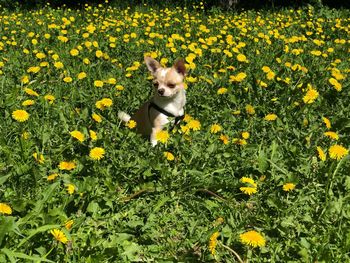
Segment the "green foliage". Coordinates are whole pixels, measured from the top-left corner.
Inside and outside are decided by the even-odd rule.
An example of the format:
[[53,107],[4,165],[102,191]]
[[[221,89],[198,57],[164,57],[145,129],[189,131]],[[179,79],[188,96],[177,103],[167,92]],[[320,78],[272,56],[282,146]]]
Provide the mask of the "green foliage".
[[[294,10],[227,13],[216,10],[208,11],[200,4],[193,10],[174,8],[155,10],[148,6],[138,7],[134,10],[114,8],[107,5],[91,6],[78,10],[47,7],[31,12],[5,10],[1,13],[0,72],[0,126],[0,262],[131,262],[140,261],[171,262],[237,262],[232,249],[244,259],[254,262],[348,262],[350,238],[349,175],[349,154],[337,160],[330,156],[330,147],[336,144],[348,149],[350,144],[349,58],[348,35],[350,28],[348,10],[336,11],[323,8],[316,12],[312,7]],[[185,58],[188,67],[186,119],[170,136],[168,142],[152,148],[151,144],[117,119],[119,109],[131,113],[150,97],[152,83],[143,61],[144,55],[152,56],[169,66],[179,57]],[[243,244],[239,234],[256,229],[266,240],[266,246],[253,248]],[[21,109],[30,113],[28,120],[17,122],[14,112]],[[96,147],[104,148],[105,152],[99,161],[92,158],[90,152]],[[112,99],[113,104],[102,109],[98,103],[104,98]],[[256,189],[256,193],[248,195],[239,190],[246,185]],[[305,100],[309,91],[319,92],[312,102]],[[81,142],[70,133],[76,130],[85,136]],[[316,147],[321,147],[327,156],[322,161]],[[337,140],[330,138],[326,131],[333,131],[339,136]],[[209,248],[209,239],[217,248],[213,256]],[[241,181],[242,177],[250,178],[254,183],[246,184]],[[92,118],[93,112],[102,117],[99,123]],[[295,185],[295,189],[286,192],[287,183]],[[331,129],[325,125],[323,117],[330,119]],[[169,152],[175,157],[167,159],[164,152]],[[211,239],[216,232],[220,233],[217,241]],[[54,237],[53,229],[61,231],[59,236]],[[219,124],[221,129],[214,131],[213,124]],[[94,83],[98,80],[103,82],[102,88]],[[266,120],[269,113],[277,119]],[[81,72],[87,73],[85,78],[78,77]],[[7,213],[5,203],[13,210]],[[90,131],[97,133],[96,140]]]

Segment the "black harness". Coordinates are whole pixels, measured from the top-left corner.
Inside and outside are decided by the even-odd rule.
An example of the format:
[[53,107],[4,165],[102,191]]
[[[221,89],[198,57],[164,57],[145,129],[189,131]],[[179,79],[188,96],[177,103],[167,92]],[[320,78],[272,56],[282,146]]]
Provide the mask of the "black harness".
[[150,102],[148,108],[148,116],[150,120],[150,109],[153,108],[159,112],[169,117],[175,118],[174,124],[171,126],[170,131],[172,131],[175,127],[177,125],[183,120],[185,116],[184,114],[180,116],[176,116],[169,112],[163,109],[153,102]]

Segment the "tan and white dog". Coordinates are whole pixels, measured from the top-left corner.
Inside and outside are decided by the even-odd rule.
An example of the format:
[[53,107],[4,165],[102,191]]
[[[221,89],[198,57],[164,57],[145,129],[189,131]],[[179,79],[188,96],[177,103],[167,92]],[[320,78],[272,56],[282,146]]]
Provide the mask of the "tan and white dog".
[[158,61],[150,57],[145,57],[145,62],[147,67],[154,77],[153,84],[154,82],[154,96],[147,102],[132,116],[131,116],[124,112],[118,112],[118,116],[122,121],[127,122],[130,120],[134,120],[137,124],[136,128],[138,132],[145,136],[149,137],[153,147],[157,144],[156,136],[157,132],[161,131],[168,123],[174,121],[173,125],[175,125],[184,118],[184,108],[186,100],[184,85],[184,79],[186,74],[186,70],[184,62],[182,59],[176,61],[172,67],[168,68],[163,68]]

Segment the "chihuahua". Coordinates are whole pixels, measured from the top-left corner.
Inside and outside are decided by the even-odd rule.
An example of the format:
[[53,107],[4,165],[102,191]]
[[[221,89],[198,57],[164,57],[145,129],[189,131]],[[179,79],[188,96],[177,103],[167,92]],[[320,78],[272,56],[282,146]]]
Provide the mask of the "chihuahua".
[[127,123],[130,120],[134,120],[137,124],[136,128],[138,133],[139,133],[150,138],[153,147],[157,144],[156,134],[164,128],[169,123],[173,123],[173,127],[179,123],[184,117],[184,108],[186,100],[184,84],[184,80],[186,73],[186,68],[183,59],[177,60],[173,66],[169,68],[162,67],[160,63],[151,57],[145,57],[145,62],[149,71],[153,74],[154,92],[153,97],[148,102],[144,103],[138,111],[132,116],[131,116],[124,112],[118,112],[118,118]]

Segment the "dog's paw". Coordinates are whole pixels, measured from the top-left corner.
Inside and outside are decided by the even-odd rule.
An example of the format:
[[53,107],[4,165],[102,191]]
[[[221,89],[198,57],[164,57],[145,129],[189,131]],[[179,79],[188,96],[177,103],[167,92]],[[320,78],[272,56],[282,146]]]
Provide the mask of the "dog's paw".
[[151,140],[152,147],[155,147],[157,144],[157,140]]
[[128,122],[131,118],[132,117],[128,114],[122,111],[119,111],[118,114],[118,118],[124,122]]

